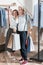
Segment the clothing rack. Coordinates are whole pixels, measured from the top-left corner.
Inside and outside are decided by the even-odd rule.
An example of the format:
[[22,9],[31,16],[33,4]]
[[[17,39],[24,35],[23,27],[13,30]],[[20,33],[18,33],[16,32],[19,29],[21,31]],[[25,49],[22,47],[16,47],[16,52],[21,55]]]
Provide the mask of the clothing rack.
[[[11,6],[15,6],[17,4],[15,3],[11,3],[13,4],[8,5],[10,4],[6,5],[0,5],[0,7],[3,7],[4,9],[4,7],[8,9],[8,23],[10,23],[9,16],[9,7]],[[1,44],[3,45],[0,45],[0,52],[6,51],[5,50],[5,44]]]
[[[43,48],[40,52],[40,22],[41,24],[40,19],[40,9],[39,4],[40,6],[40,0],[38,0],[38,53],[31,57],[30,60],[34,60],[39,62],[43,62]],[[43,1],[42,0],[42,2],[43,2]]]
[[9,17],[9,7],[12,6],[16,6],[16,3],[11,3],[13,4],[9,4],[5,5],[7,4],[3,5],[5,4],[1,5],[0,6],[0,7],[4,7],[8,9],[8,21],[10,24]]
[[16,6],[16,3],[12,3],[10,4],[6,4],[8,5],[4,4],[0,5],[0,7],[7,9],[8,13],[8,23],[10,23],[9,16],[9,7],[12,6]]

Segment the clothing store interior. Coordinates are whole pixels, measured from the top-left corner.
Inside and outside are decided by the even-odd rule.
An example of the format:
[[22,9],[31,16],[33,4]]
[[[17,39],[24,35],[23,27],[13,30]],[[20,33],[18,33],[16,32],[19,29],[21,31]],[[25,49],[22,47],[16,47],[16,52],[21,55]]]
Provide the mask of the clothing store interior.
[[[25,52],[24,54],[25,50],[27,54],[28,64],[29,65],[43,65],[43,62],[37,62],[36,61],[34,58],[34,57],[37,53],[38,57],[39,60],[39,56],[40,54],[38,53],[43,53],[42,49],[43,51],[43,0],[40,0],[39,6],[40,10],[40,21],[38,20],[39,19],[38,14],[38,0],[34,1],[36,0],[0,0],[0,63],[3,63],[1,64],[6,63],[7,63],[7,65],[9,64],[10,65],[12,64],[10,63],[14,63],[11,65],[13,65],[13,64],[16,65],[20,65],[19,60],[21,58],[21,53],[24,53],[22,55],[24,55],[25,58]],[[19,14],[23,11],[23,14],[22,12],[23,15]],[[25,45],[26,49],[22,47]],[[22,11],[20,11],[21,8]],[[17,13],[17,18],[16,16]],[[40,22],[40,24],[38,23]],[[42,60],[43,61],[43,57]],[[22,63],[21,65],[23,65]],[[22,52],[21,51],[22,49]]]

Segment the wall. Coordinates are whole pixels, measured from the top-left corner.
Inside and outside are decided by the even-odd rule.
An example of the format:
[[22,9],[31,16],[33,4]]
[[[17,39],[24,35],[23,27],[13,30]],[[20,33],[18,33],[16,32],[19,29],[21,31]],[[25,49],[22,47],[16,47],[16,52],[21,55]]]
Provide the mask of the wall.
[[17,6],[20,4],[25,8],[33,15],[33,0],[0,0],[0,5],[4,5],[2,4],[6,5],[5,4],[7,5],[15,2],[16,4],[17,2]]

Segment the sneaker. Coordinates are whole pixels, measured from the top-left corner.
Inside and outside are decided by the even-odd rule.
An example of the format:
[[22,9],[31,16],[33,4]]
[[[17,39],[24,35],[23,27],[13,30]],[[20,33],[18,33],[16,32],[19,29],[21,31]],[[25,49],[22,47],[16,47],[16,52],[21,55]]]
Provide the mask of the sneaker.
[[28,61],[24,60],[24,63],[23,61],[21,65],[28,65]]
[[18,61],[21,63],[25,62],[24,61],[22,58]]

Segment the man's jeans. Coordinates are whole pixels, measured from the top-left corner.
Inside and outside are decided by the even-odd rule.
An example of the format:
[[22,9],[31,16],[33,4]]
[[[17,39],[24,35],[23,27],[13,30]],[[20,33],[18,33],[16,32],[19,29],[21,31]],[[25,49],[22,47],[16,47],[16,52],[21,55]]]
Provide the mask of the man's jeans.
[[27,50],[25,46],[26,42],[27,32],[25,31],[21,32],[18,33],[20,33],[20,37],[21,45],[21,55],[24,60],[27,60]]

